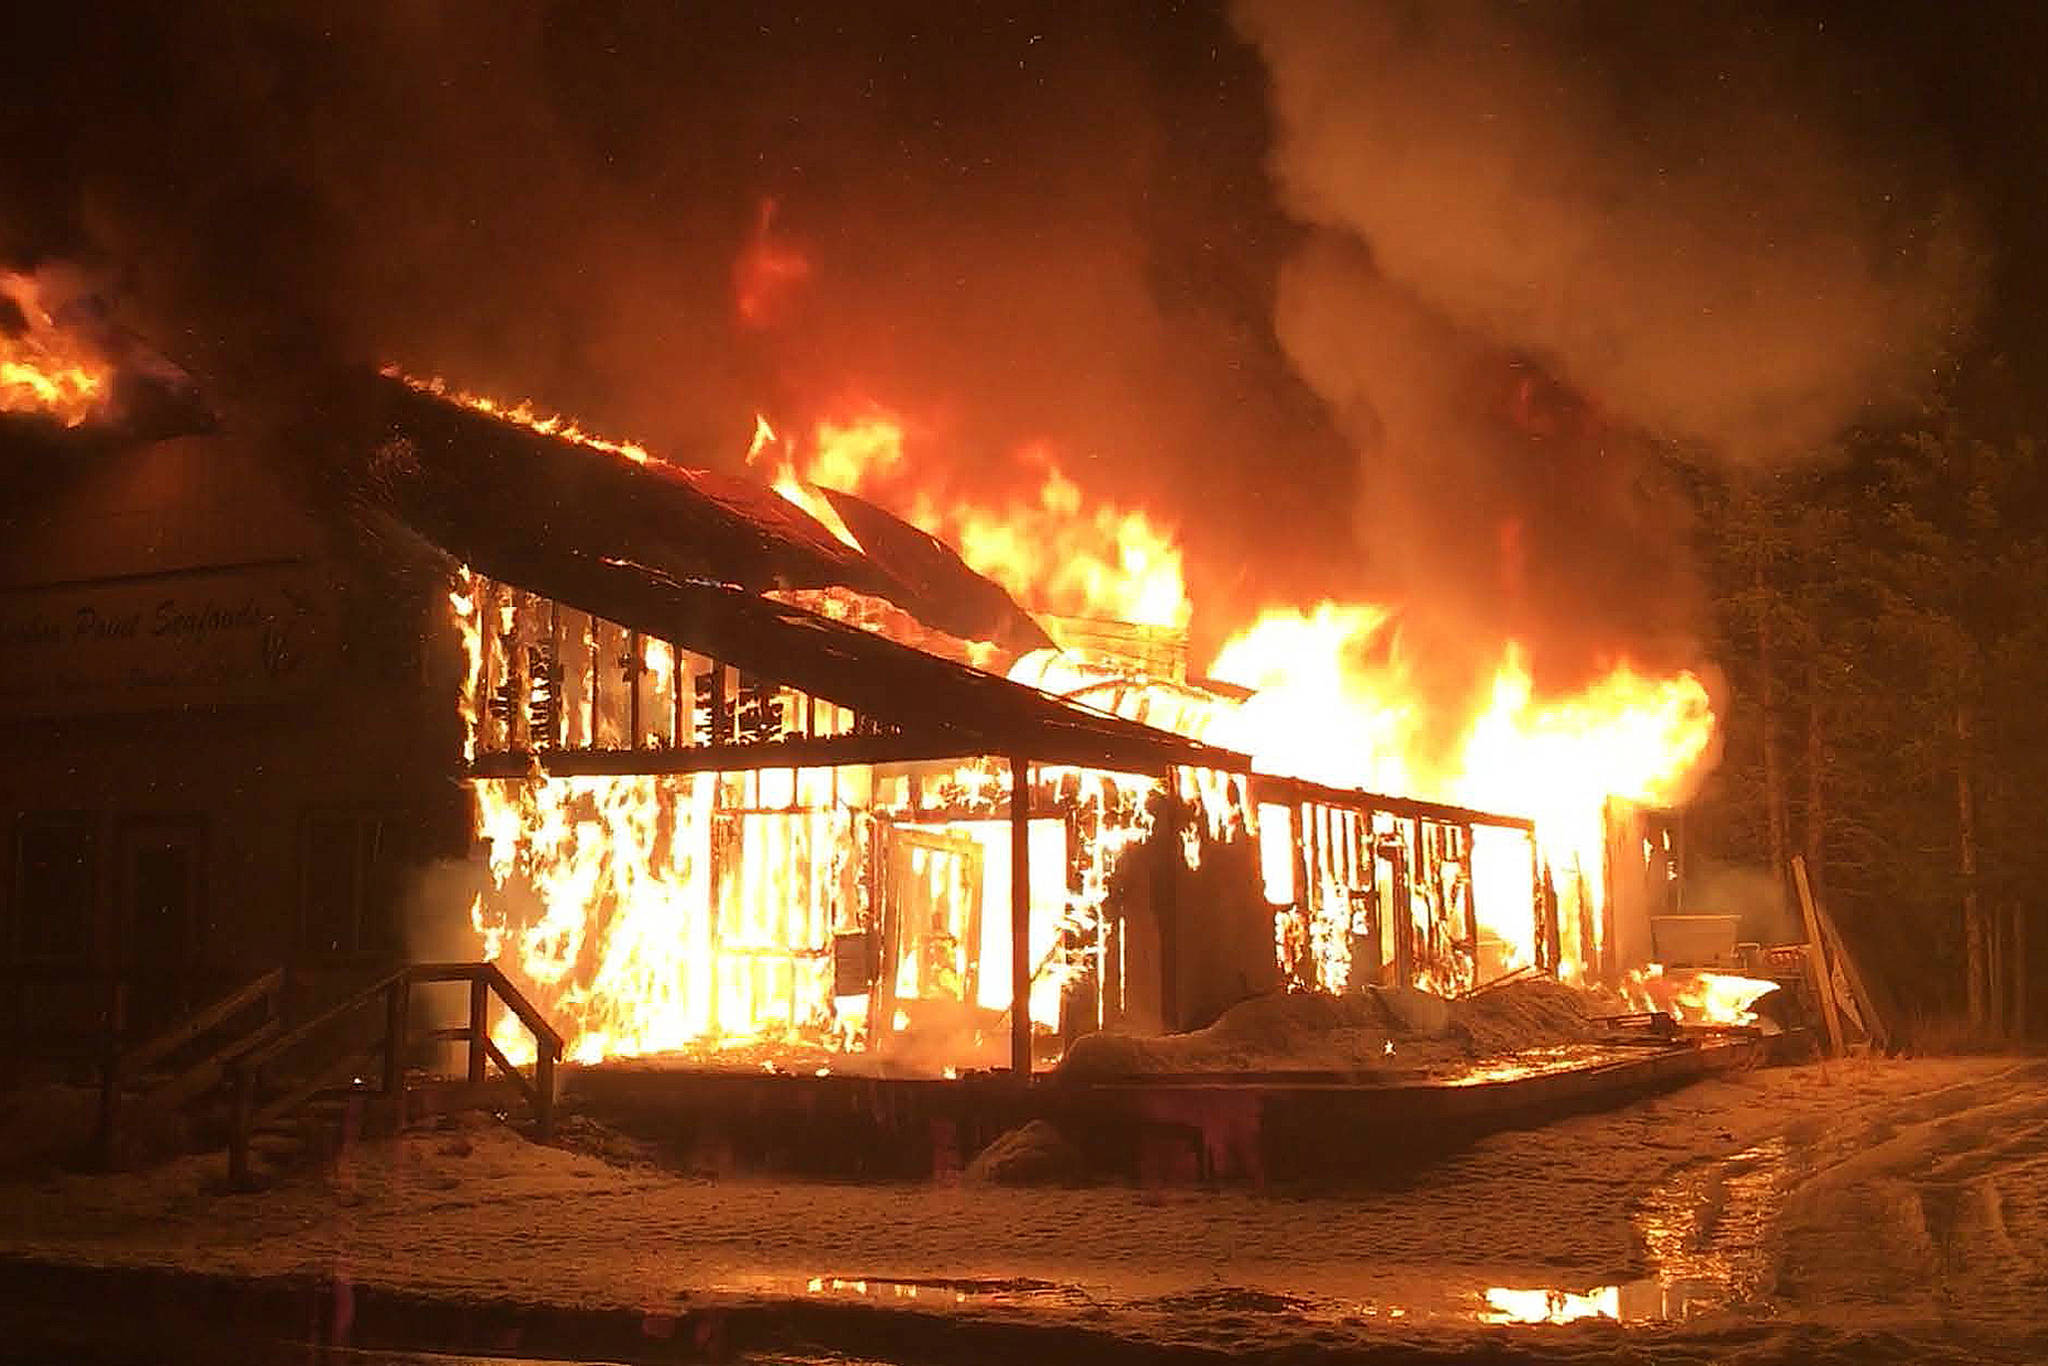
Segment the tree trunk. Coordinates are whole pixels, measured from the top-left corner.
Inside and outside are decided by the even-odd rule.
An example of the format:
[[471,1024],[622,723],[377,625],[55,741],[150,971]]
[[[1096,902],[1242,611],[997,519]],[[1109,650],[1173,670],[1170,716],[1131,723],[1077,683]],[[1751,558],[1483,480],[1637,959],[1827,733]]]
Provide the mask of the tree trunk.
[[1824,788],[1825,756],[1820,677],[1817,664],[1809,663],[1808,675],[1807,725],[1805,762],[1806,772],[1806,805],[1804,825],[1804,856],[1813,895],[1823,899],[1824,867],[1822,854],[1825,828]]
[[2030,1035],[2027,992],[2029,969],[2027,936],[2028,908],[2023,902],[2016,902],[2010,907],[2011,925],[2011,1010],[2012,1032],[2015,1038],[2023,1041]]
[[1966,957],[1966,994],[1968,1021],[1973,1031],[1982,1032],[1988,1024],[1987,973],[1989,950],[1977,889],[1977,851],[1971,779],[1970,754],[1973,730],[1970,704],[1966,698],[1958,700],[1955,723],[1957,740],[1956,785],[1959,858]]
[[1993,1037],[2004,1038],[2007,1033],[2006,1007],[2008,1003],[2006,968],[2009,948],[2007,936],[2008,918],[1999,907],[1985,905],[1982,910],[1985,926],[1984,935],[1988,947],[1985,972],[1986,1028]]
[[1789,859],[1786,802],[1776,735],[1776,691],[1774,674],[1770,607],[1766,599],[1763,569],[1760,562],[1754,569],[1753,582],[1757,596],[1757,647],[1763,777],[1771,863],[1782,890]]

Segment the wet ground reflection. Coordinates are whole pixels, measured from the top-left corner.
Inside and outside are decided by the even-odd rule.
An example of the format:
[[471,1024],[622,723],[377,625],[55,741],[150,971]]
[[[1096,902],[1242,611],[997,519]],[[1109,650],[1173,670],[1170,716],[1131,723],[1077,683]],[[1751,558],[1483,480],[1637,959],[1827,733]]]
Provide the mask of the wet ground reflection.
[[1181,1313],[1194,1309],[1346,1320],[1458,1321],[1494,1325],[1540,1325],[1605,1320],[1626,1324],[1687,1320],[1759,1302],[1769,1294],[1769,1234],[1774,1213],[1793,1179],[1792,1151],[1784,1139],[1773,1139],[1736,1153],[1683,1168],[1641,1202],[1634,1221],[1654,1274],[1600,1284],[1560,1283],[1546,1276],[1503,1277],[1491,1285],[1465,1272],[1390,1274],[1383,1294],[1343,1300],[1306,1297],[1227,1284],[1149,1296],[1124,1288],[1031,1278],[910,1278],[853,1274],[751,1277],[717,1287],[732,1292],[933,1306],[1111,1307],[1138,1312]]

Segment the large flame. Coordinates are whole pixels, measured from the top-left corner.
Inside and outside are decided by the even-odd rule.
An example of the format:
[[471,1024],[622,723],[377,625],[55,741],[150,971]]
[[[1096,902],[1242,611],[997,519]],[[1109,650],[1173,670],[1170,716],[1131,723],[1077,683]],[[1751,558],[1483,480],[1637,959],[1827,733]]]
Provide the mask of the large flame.
[[[472,912],[486,954],[506,962],[565,1030],[577,1059],[753,1043],[856,1049],[942,998],[979,1017],[973,1047],[998,1043],[987,1014],[1007,1005],[1007,771],[970,762],[916,796],[872,768],[782,770],[748,774],[478,780],[479,833],[491,842],[491,887]],[[1621,660],[1572,693],[1539,696],[1522,645],[1503,641],[1489,673],[1464,698],[1436,695],[1402,654],[1396,605],[1330,601],[1269,611],[1223,644],[1203,680],[1117,675],[1099,662],[1041,650],[1013,662],[1013,678],[1140,721],[1250,753],[1258,769],[1344,788],[1412,796],[1530,819],[1537,834],[1477,826],[1463,864],[1488,961],[1509,968],[1538,960],[1531,890],[1545,870],[1561,897],[1561,972],[1596,964],[1604,935],[1604,811],[1612,799],[1666,805],[1680,798],[1709,752],[1715,724],[1706,687],[1689,671],[1654,677]],[[1182,631],[1192,614],[1174,531],[1149,513],[1091,499],[1047,447],[1025,447],[1010,465],[1010,497],[966,496],[915,458],[901,418],[871,409],[789,439],[758,418],[748,455],[785,497],[857,547],[820,489],[855,491],[947,542],[1032,609]],[[1038,775],[1090,817],[1032,826],[1032,1020],[1057,1025],[1063,981],[1084,967],[1060,946],[1090,944],[1116,860],[1150,833],[1145,779],[1046,769]],[[868,1020],[872,997],[834,997],[834,938],[873,927],[855,865],[902,858],[894,876],[916,881],[932,921],[926,947],[890,966],[895,1019]],[[503,677],[496,639],[517,629],[511,599],[463,573],[450,594],[468,665],[462,700],[469,757],[475,758],[484,700]],[[686,661],[656,641],[625,662],[659,718],[687,711]],[[639,446],[593,438],[560,419],[417,380],[416,385],[472,407],[636,461],[654,459]],[[1275,902],[1294,899],[1288,806],[1259,810],[1262,879]],[[567,746],[686,742],[683,737],[633,736],[594,706],[562,731]],[[1685,1018],[1740,1016],[1751,998],[1705,978]],[[614,627],[580,627],[590,659],[624,649]],[[913,835],[892,855],[864,843],[881,826]],[[1243,793],[1204,810],[1244,809]]]
[[[1677,801],[1710,748],[1715,723],[1706,686],[1690,671],[1652,679],[1623,662],[1578,692],[1541,700],[1535,695],[1525,653],[1515,641],[1503,645],[1481,708],[1455,727],[1456,740],[1447,748],[1431,740],[1445,702],[1426,694],[1398,648],[1396,611],[1377,604],[1322,602],[1309,611],[1274,609],[1224,644],[1209,672],[1213,677],[1256,691],[1209,737],[1251,753],[1260,770],[1310,778],[1337,786],[1420,797],[1534,820],[1544,862],[1566,897],[1603,902],[1604,812],[1610,797],[1657,806]],[[1476,900],[1483,930],[1501,938],[1510,965],[1534,960],[1533,926],[1526,914],[1490,915],[1526,899],[1483,895]],[[1590,958],[1594,945],[1573,945],[1567,960]]]
[[965,562],[1037,610],[1159,627],[1185,627],[1191,611],[1184,583],[1181,552],[1172,534],[1146,511],[1090,500],[1065,472],[1056,452],[1043,443],[1026,444],[1012,456],[1019,492],[997,502],[947,494],[908,458],[906,425],[894,414],[870,409],[843,421],[819,421],[806,441],[757,441],[751,459],[768,462],[777,491],[857,545],[815,489],[836,489],[872,499],[956,548]]
[[111,368],[97,350],[58,324],[47,305],[37,281],[28,275],[0,271],[0,412],[38,414],[75,427],[92,417],[105,401],[112,381]]

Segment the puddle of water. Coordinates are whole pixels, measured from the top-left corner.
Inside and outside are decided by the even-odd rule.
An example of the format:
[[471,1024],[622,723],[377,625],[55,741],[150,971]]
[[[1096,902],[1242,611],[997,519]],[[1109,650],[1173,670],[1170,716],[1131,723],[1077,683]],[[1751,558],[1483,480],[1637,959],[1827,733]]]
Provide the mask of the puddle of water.
[[907,1278],[846,1275],[757,1277],[716,1287],[725,1291],[946,1306],[980,1305],[1109,1306],[1164,1314],[1217,1309],[1313,1318],[1458,1321],[1496,1325],[1562,1324],[1599,1319],[1626,1324],[1679,1321],[1762,1301],[1769,1294],[1770,1237],[1776,1210],[1795,1177],[1792,1146],[1776,1137],[1737,1153],[1687,1167],[1644,1199],[1633,1219],[1656,1273],[1648,1277],[1593,1286],[1534,1283],[1489,1285],[1456,1275],[1418,1277],[1389,1285],[1384,1298],[1330,1300],[1225,1285],[1121,1300],[1107,1289],[1028,1278]]
[[748,1277],[714,1285],[716,1291],[850,1300],[885,1301],[938,1306],[970,1304],[1000,1305],[1091,1300],[1080,1287],[1030,1278],[912,1278],[851,1275],[803,1277],[775,1276]]
[[1646,1198],[1633,1219],[1656,1271],[1654,1276],[1586,1290],[1496,1287],[1485,1289],[1478,1319],[1491,1323],[1564,1323],[1596,1318],[1628,1323],[1677,1321],[1757,1302],[1767,1297],[1771,1263],[1769,1241],[1775,1213],[1795,1177],[1790,1145],[1782,1136],[1684,1170]]
[[[1211,1310],[1312,1318],[1381,1318],[1390,1320],[1474,1322],[1499,1325],[1558,1324],[1601,1318],[1626,1323],[1678,1319],[1719,1304],[1711,1286],[1646,1279],[1587,1288],[1540,1286],[1491,1286],[1449,1277],[1405,1284],[1385,1297],[1366,1300],[1321,1300],[1229,1286],[1124,1300],[1119,1308],[1175,1314]],[[720,1291],[942,1307],[975,1305],[1056,1307],[1117,1305],[1116,1297],[1080,1286],[1026,1279],[1004,1280],[905,1279],[867,1276],[755,1277],[714,1287]]]
[[1757,1300],[1768,1292],[1771,1265],[1769,1239],[1777,1211],[1796,1178],[1791,1145],[1779,1136],[1734,1154],[1690,1167],[1648,1196],[1635,1214],[1636,1228],[1662,1283],[1689,1288],[1689,1302],[1729,1306]]
[[1771,1261],[1769,1242],[1774,1216],[1795,1177],[1790,1146],[1782,1136],[1684,1170],[1645,1199],[1633,1219],[1656,1271],[1654,1276],[1586,1290],[1497,1287],[1485,1289],[1478,1318],[1489,1323],[1562,1323],[1601,1317],[1624,1323],[1677,1321],[1757,1302],[1768,1296]]

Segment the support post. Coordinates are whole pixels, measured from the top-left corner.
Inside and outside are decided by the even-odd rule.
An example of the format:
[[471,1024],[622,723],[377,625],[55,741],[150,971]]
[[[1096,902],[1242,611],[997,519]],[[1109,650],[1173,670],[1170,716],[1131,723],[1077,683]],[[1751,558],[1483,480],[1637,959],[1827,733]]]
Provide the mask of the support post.
[[713,660],[709,690],[710,744],[729,744],[735,740],[732,709],[727,696],[728,686],[728,670],[724,664]]
[[402,1120],[402,1102],[409,1007],[409,980],[400,975],[386,988],[386,1032],[383,1044],[382,1088],[385,1099],[392,1104]]
[[1158,849],[1153,892],[1162,972],[1160,1002],[1163,1027],[1170,1032],[1185,1029],[1181,1014],[1181,964],[1182,945],[1178,909],[1179,865],[1181,861],[1181,827],[1183,816],[1176,770],[1170,767],[1163,772],[1162,804],[1153,830]]
[[671,748],[684,748],[693,742],[694,681],[686,670],[686,651],[673,640],[667,642],[670,653],[672,706]]
[[567,744],[567,724],[563,701],[562,624],[560,603],[551,599],[548,602],[549,626],[549,641],[547,655],[549,674],[549,742],[552,747],[561,748]]
[[627,659],[624,672],[629,691],[628,708],[629,741],[625,748],[635,750],[643,748],[645,743],[643,730],[640,685],[644,669],[643,644],[641,633],[636,630],[627,633]]
[[473,1086],[485,1082],[487,1057],[484,1045],[488,1034],[488,1003],[491,985],[480,973],[469,982],[469,1031],[467,1069],[467,1082]]
[[1302,936],[1300,946],[1306,961],[1293,964],[1295,978],[1301,985],[1311,988],[1325,988],[1313,950],[1313,925],[1319,886],[1316,880],[1313,850],[1313,806],[1305,799],[1289,805],[1297,912],[1296,921]]
[[554,1129],[554,1109],[556,1090],[555,1065],[558,1057],[548,1040],[536,1039],[537,1048],[535,1070],[535,1114],[537,1137],[544,1143],[552,1140]]
[[1028,1078],[1032,1070],[1032,1040],[1030,1011],[1031,969],[1029,932],[1030,912],[1029,820],[1030,816],[1030,765],[1027,759],[1015,755],[1011,759],[1011,1068],[1015,1078]]
[[1465,942],[1473,966],[1475,987],[1477,983],[1479,956],[1479,930],[1477,918],[1476,897],[1472,876],[1473,848],[1474,833],[1471,826],[1467,824],[1460,827],[1459,862],[1463,872],[1463,883],[1465,918]]

